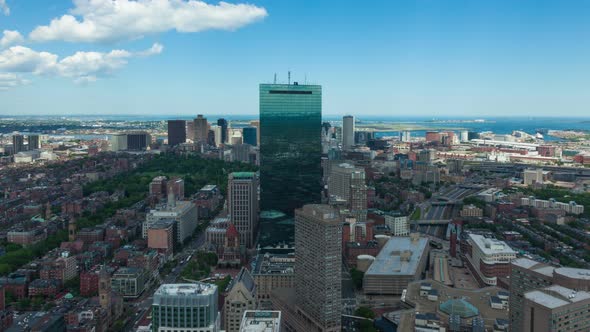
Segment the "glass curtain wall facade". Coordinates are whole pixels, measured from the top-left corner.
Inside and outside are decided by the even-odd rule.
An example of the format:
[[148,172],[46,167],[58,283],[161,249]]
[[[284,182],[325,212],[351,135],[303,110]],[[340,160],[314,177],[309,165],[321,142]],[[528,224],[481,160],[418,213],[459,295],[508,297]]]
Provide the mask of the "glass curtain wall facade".
[[175,146],[186,142],[186,120],[168,120],[168,146]]
[[162,284],[154,294],[152,306],[152,332],[165,332],[169,331],[186,332],[218,332],[220,322],[218,310],[218,293],[216,285],[198,283],[192,284]]
[[243,128],[243,143],[248,144],[253,146],[257,146],[257,128],[255,127],[247,127]]
[[296,84],[260,84],[260,145],[261,165],[260,170],[261,192],[261,210],[277,210],[292,216],[295,209],[311,203],[319,203],[321,199],[321,183],[322,179],[321,158],[321,126],[322,92],[321,85],[300,85]]

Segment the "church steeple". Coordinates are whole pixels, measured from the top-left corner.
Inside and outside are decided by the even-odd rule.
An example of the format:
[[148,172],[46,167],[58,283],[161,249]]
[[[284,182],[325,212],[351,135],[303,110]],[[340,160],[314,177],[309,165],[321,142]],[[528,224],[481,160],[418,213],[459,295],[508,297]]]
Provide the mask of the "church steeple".
[[111,277],[105,266],[103,266],[99,274],[99,300],[101,307],[110,313],[111,311],[110,307],[111,303]]
[[45,216],[45,220],[49,220],[50,219],[52,215],[51,205],[48,201],[46,205]]
[[74,217],[70,218],[68,225],[68,240],[71,242],[75,241],[76,237],[76,221]]

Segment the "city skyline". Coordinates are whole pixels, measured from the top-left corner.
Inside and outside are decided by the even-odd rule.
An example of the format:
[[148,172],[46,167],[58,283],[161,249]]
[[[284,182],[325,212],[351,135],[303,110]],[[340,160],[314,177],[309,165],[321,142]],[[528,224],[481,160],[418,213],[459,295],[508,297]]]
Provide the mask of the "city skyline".
[[[151,1],[63,1],[41,4],[31,1],[0,1],[0,115],[53,114],[167,114],[178,116],[200,113],[238,115],[256,114],[258,82],[273,82],[275,72],[279,82],[287,82],[287,72],[291,71],[292,81],[324,85],[324,114],[382,115],[409,114],[420,116],[504,116],[518,114],[529,116],[548,116],[565,113],[569,116],[584,116],[589,98],[583,88],[587,82],[587,59],[590,49],[578,40],[584,40],[589,23],[585,19],[590,11],[590,4],[576,1],[564,6],[554,1],[514,3],[506,0],[490,4],[461,1],[453,4],[402,2],[376,2],[364,7],[326,1],[319,4],[309,2],[233,1],[229,3],[182,1]],[[153,14],[159,10],[171,13],[168,17]],[[117,12],[110,4],[119,5]]]
[[0,119],[0,172],[1,176],[0,219],[6,220],[0,258],[0,330],[77,330],[155,332],[182,330],[246,332],[265,328],[269,331],[394,331],[433,330],[555,331],[568,327],[578,331],[590,329],[590,188],[590,120],[522,117],[488,121],[477,118],[417,122],[366,120],[348,115],[322,123],[323,85],[292,84],[259,84],[259,120],[235,121],[200,112],[185,120],[145,121],[145,115],[104,121],[87,118]]

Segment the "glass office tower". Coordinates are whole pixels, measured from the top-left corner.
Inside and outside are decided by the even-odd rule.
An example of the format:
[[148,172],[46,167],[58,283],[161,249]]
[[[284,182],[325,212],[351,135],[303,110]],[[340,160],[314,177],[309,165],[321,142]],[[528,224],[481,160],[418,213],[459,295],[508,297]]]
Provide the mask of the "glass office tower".
[[322,174],[321,163],[321,126],[322,92],[320,85],[301,85],[295,84],[260,84],[260,159],[261,206],[262,210],[277,210],[292,216],[295,209],[311,203],[320,203]]
[[248,144],[253,146],[257,146],[257,133],[258,129],[255,127],[244,127],[243,130],[243,143]]

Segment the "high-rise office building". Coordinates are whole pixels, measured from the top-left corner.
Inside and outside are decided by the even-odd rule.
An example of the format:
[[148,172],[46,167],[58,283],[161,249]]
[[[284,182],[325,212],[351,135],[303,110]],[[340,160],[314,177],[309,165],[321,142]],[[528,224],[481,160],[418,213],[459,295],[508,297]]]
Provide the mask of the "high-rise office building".
[[254,127],[256,128],[257,138],[257,144],[259,147],[260,143],[260,121],[258,120],[252,120],[254,121],[250,121],[250,126]]
[[186,121],[186,138],[191,140],[192,141],[194,140],[195,132],[194,127],[195,129],[195,126],[194,121]]
[[519,258],[511,261],[509,310],[510,316],[510,331],[514,332],[543,331],[587,331],[590,326],[587,309],[590,302],[590,270],[565,267],[556,267],[526,258]]
[[210,127],[212,126],[209,126],[208,135],[207,144],[211,146],[216,146],[215,134],[215,130]]
[[344,150],[349,150],[355,143],[355,120],[353,116],[348,115],[343,117],[342,141],[342,145]]
[[29,135],[28,138],[28,149],[31,150],[36,150],[40,148],[40,139],[39,135]]
[[322,125],[322,137],[326,142],[330,140],[332,132],[331,129],[331,124],[328,122],[323,122]]
[[154,294],[152,308],[152,332],[182,331],[189,332],[216,332],[220,330],[220,316],[218,310],[218,291],[216,285],[198,282],[187,284],[162,284]]
[[250,155],[252,152],[252,146],[248,144],[235,144],[231,146],[232,161],[238,161],[246,163],[250,162]]
[[259,207],[258,200],[258,178],[255,172],[234,172],[229,175],[228,182],[228,209],[230,220],[236,227],[240,235],[240,242],[248,248],[253,247],[258,228],[258,212]]
[[549,332],[572,331],[590,331],[590,293],[585,291],[576,290],[557,285],[554,285],[529,292],[524,295],[524,306],[523,317],[524,323],[522,331],[545,331]]
[[411,142],[411,131],[404,130],[406,131],[400,131],[400,141],[403,142]]
[[257,128],[255,127],[247,127],[243,128],[243,143],[248,144],[253,146],[257,146]]
[[213,132],[213,144],[211,145],[218,147],[222,144],[222,129],[220,126],[216,125],[211,125],[210,128],[210,133]]
[[12,136],[13,152],[15,154],[24,151],[24,136],[19,134],[16,134]]
[[261,202],[263,210],[278,210],[292,216],[295,209],[310,203],[319,203],[321,199],[322,170],[321,165],[321,126],[322,92],[321,85],[301,85],[295,84],[260,84],[260,150]]
[[465,130],[464,130],[460,132],[460,140],[461,142],[465,142],[469,141],[469,132]]
[[218,144],[223,144],[227,143],[228,139],[228,122],[226,119],[222,118],[221,118],[217,120],[217,124],[221,129],[221,139],[218,143],[217,141]]
[[375,136],[373,131],[355,131],[354,134],[354,144],[359,145],[367,145],[371,140],[375,139]]
[[116,133],[111,135],[110,139],[111,151],[122,151],[127,150],[127,135],[123,133]]
[[206,143],[208,140],[209,130],[209,126],[206,118],[202,117],[204,116],[200,114],[194,120],[194,137],[193,139],[194,143],[203,142],[201,143]]
[[224,328],[226,332],[239,332],[243,316],[246,310],[255,310],[257,305],[256,302],[256,289],[257,287],[253,278],[249,271],[245,268],[243,268],[227,287],[224,302]]
[[151,136],[148,132],[139,131],[137,132],[131,132],[127,134],[127,150],[139,151],[144,150],[151,144]]
[[333,165],[330,169],[330,173],[328,183],[329,200],[331,204],[340,204],[342,201],[346,206],[357,219],[359,221],[365,221],[367,212],[367,187],[365,181],[365,170],[346,163],[342,163],[337,165]]
[[196,228],[198,223],[198,210],[192,201],[186,201],[176,200],[175,194],[171,187],[169,189],[167,202],[157,205],[155,209],[150,210],[146,215],[146,219],[143,224],[142,231],[143,238],[147,239],[149,227],[154,224],[162,220],[174,220],[175,224],[174,228],[176,233],[174,239],[176,243],[181,244],[189,237],[192,235]]
[[175,146],[179,144],[185,143],[186,139],[186,120],[168,120],[168,146]]
[[295,300],[296,304],[320,331],[340,331],[341,325],[341,273],[342,255],[341,251],[342,231],[342,221],[338,211],[327,205],[311,204],[295,210]]

